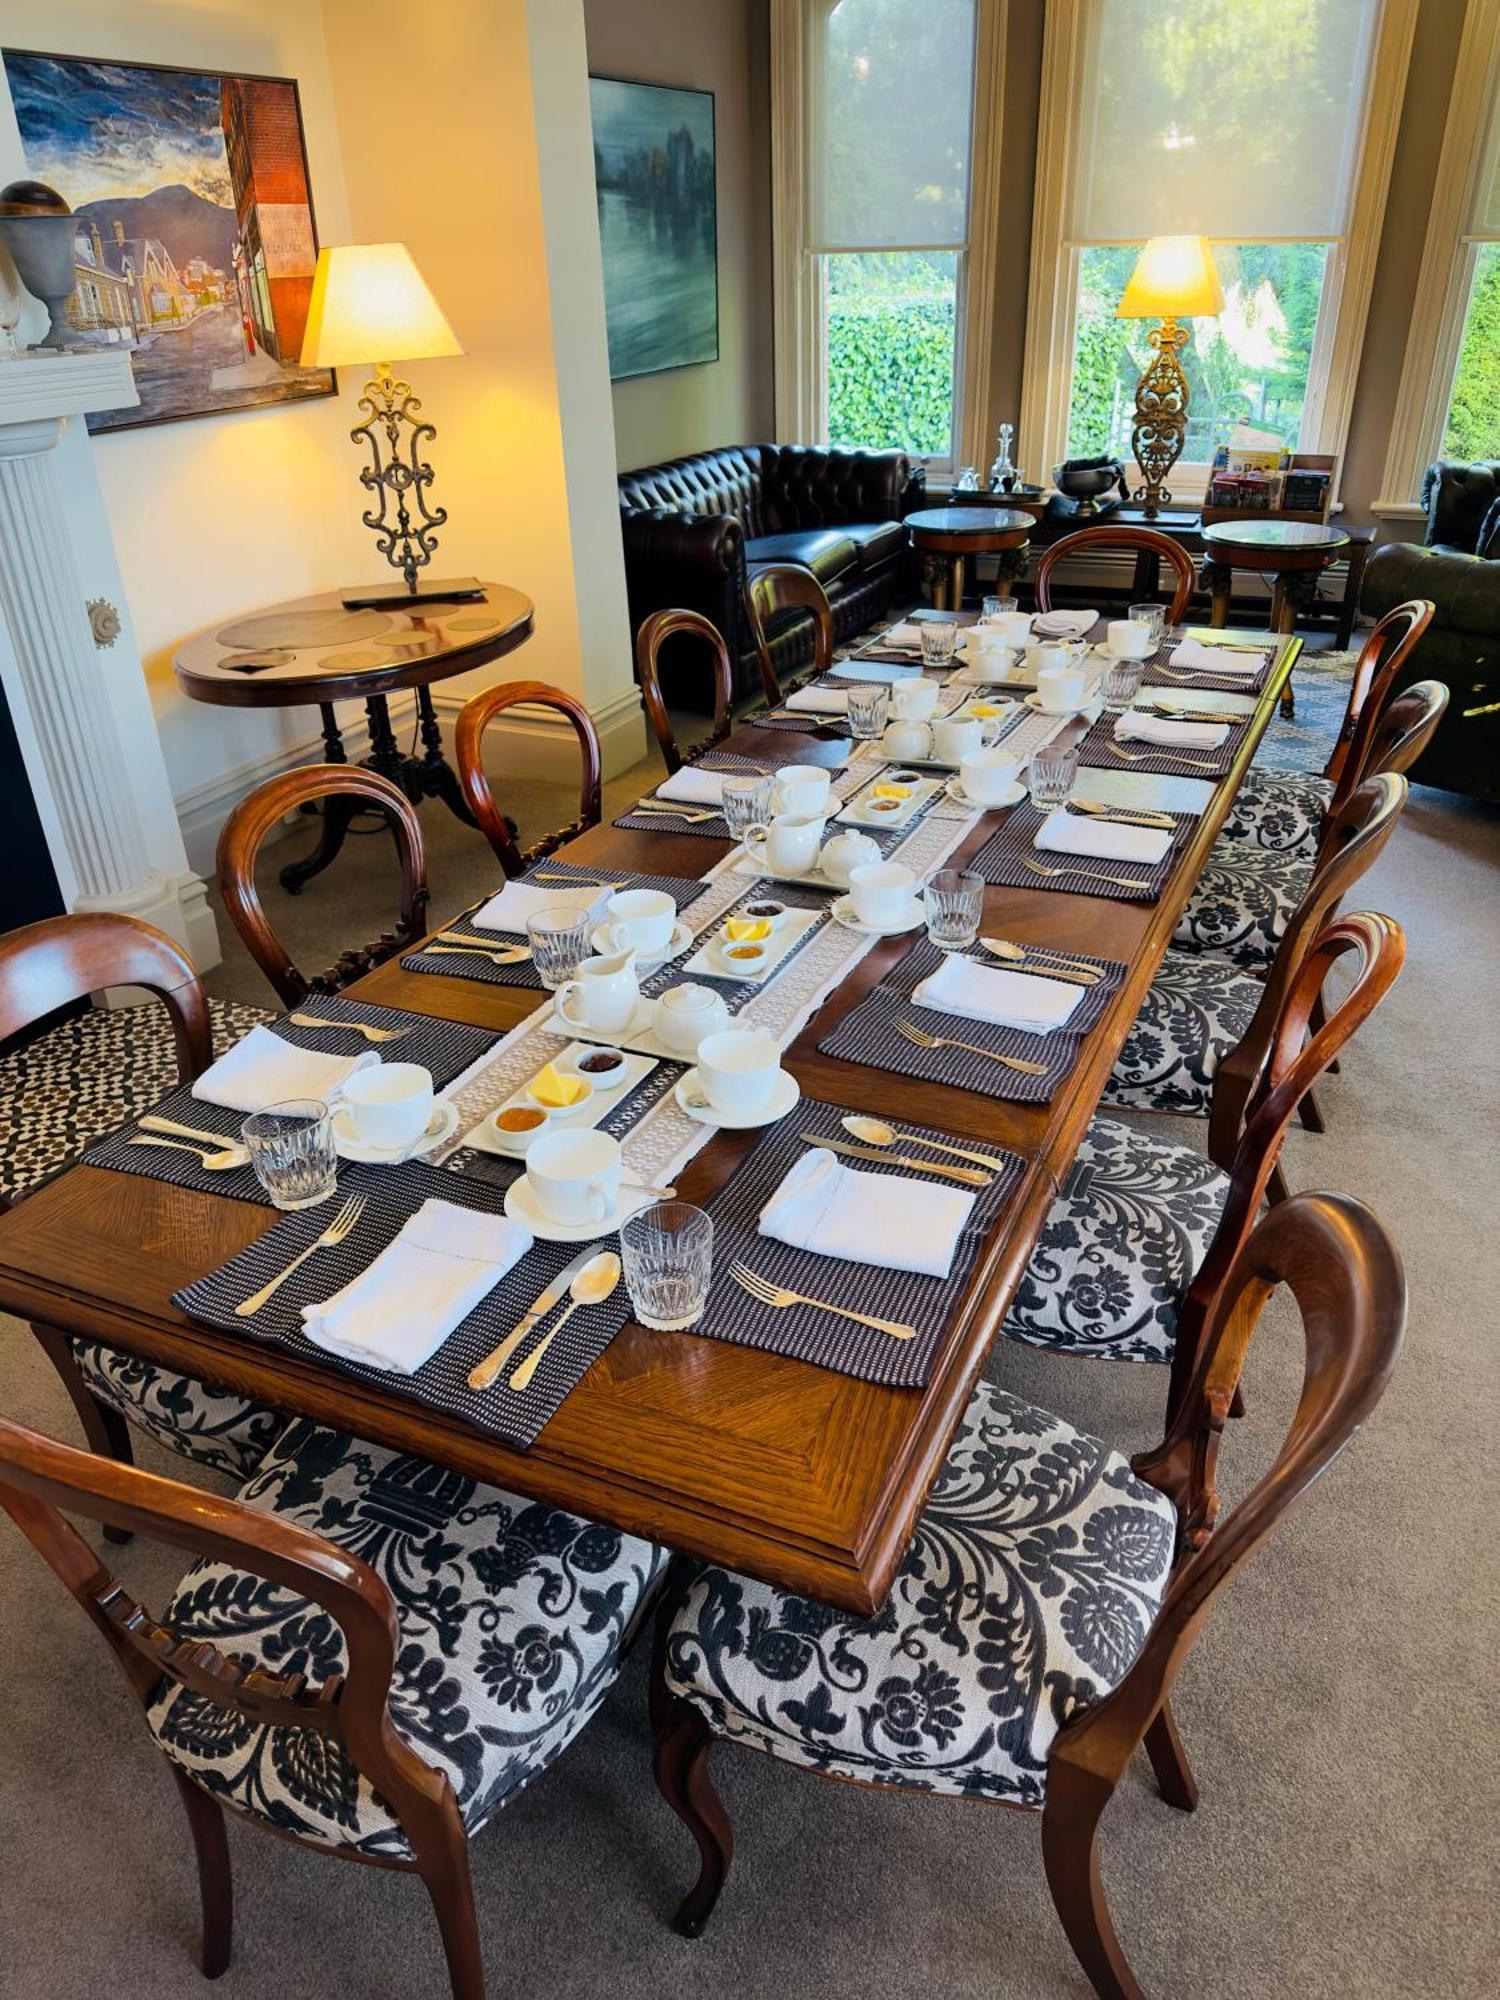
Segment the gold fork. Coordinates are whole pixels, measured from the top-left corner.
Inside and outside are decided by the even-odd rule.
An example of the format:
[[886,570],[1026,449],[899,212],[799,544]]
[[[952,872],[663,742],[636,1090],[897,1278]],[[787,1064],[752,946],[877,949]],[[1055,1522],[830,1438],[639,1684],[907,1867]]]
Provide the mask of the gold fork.
[[355,1032],[371,1043],[383,1043],[399,1039],[411,1030],[407,1027],[385,1029],[357,1022],[326,1020],[305,1011],[297,1011],[288,1015],[289,1023],[306,1029]]
[[896,1021],[896,1030],[916,1046],[932,1050],[954,1048],[985,1057],[1020,1074],[1040,1076],[1046,1073],[1046,1065],[993,1051],[982,1046],[955,1039],[933,1035],[906,1021]]
[[437,943],[442,944],[459,944],[513,952],[529,958],[532,954],[530,946],[517,942],[513,944],[501,944],[499,937],[493,934],[487,936],[463,933],[449,929],[438,934]]
[[594,887],[603,889],[620,890],[627,886],[624,881],[607,881],[595,878],[581,877],[554,871],[536,870],[526,877],[527,882],[552,882],[577,887]]
[[668,802],[658,802],[643,800],[630,809],[632,813],[650,816],[668,817],[692,824],[701,823],[718,816],[718,809],[712,809],[676,806]]
[[735,1262],[730,1269],[730,1275],[739,1286],[759,1302],[776,1309],[802,1305],[834,1315],[883,1333],[894,1339],[907,1340],[914,1338],[916,1330],[912,1325],[890,1321],[796,1292],[773,1283],[740,1262]]
[[510,966],[525,962],[532,956],[529,948],[517,948],[507,951],[476,946],[435,943],[423,947],[423,955],[453,955],[476,956],[487,959],[498,966]]
[[366,1196],[355,1195],[348,1198],[321,1235],[287,1263],[282,1270],[256,1292],[237,1304],[234,1309],[235,1316],[248,1317],[260,1310],[291,1274],[318,1250],[335,1245],[345,1239],[359,1221],[366,1207]]
[[198,1158],[202,1167],[209,1172],[233,1170],[247,1165],[250,1157],[248,1149],[231,1141],[219,1141],[215,1148],[208,1150],[187,1141],[166,1137],[153,1137],[136,1135],[126,1141],[126,1145],[186,1151]]
[[1134,763],[1147,761],[1153,756],[1166,755],[1191,768],[1219,775],[1218,766],[1214,763],[1190,757],[1175,750],[1169,745],[1161,745],[1150,751],[1135,752],[1127,751],[1111,740],[1106,747],[1119,758]]
[[1029,870],[1045,878],[1051,878],[1066,875],[1078,875],[1100,880],[1116,887],[1148,890],[1154,886],[1150,881],[1142,878],[1115,875],[1106,871],[1085,866],[1047,866],[1026,857],[1025,865]]

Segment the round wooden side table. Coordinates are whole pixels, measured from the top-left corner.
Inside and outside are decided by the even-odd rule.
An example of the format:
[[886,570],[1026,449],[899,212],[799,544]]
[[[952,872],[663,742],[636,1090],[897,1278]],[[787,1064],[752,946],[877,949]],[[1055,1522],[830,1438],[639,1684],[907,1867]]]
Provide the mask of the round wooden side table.
[[[1226,521],[1208,524],[1201,529],[1205,548],[1205,579],[1212,598],[1211,624],[1218,628],[1227,624],[1235,567],[1273,576],[1271,628],[1289,636],[1294,630],[1299,612],[1315,598],[1318,576],[1349,549],[1350,537],[1341,530],[1325,525],[1271,519]],[[1291,676],[1284,683],[1281,700],[1283,714],[1294,712]]]
[[1000,558],[999,575],[1009,583],[1024,569],[1028,539],[1033,523],[1030,515],[1018,509],[989,507],[962,504],[916,511],[905,518],[912,542],[921,557],[922,581],[935,607],[958,611],[963,607],[965,584],[965,557],[993,553]]
[[[347,610],[338,591],[305,597],[226,621],[187,640],[174,659],[174,673],[190,698],[214,705],[255,708],[316,705],[321,713],[324,758],[331,763],[349,762],[333,703],[342,700],[364,700],[371,746],[362,763],[396,783],[415,804],[428,795],[439,797],[457,817],[474,825],[455,773],[446,760],[430,685],[503,658],[531,636],[534,606],[524,594],[503,584],[485,583],[478,597],[421,603],[409,609]],[[280,871],[282,884],[293,893],[332,862],[342,846],[358,801],[336,797],[325,804],[321,837],[310,854]],[[391,725],[387,697],[408,689],[416,690],[420,753],[402,753]]]

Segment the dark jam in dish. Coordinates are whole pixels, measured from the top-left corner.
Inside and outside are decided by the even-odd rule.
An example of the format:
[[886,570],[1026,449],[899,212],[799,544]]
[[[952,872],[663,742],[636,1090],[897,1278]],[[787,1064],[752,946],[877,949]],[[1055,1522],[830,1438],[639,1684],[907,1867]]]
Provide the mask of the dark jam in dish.
[[782,913],[783,906],[775,902],[748,904],[742,914],[753,919],[774,919]]
[[577,1066],[580,1071],[596,1075],[614,1071],[623,1065],[623,1057],[615,1053],[607,1051],[599,1051],[580,1059]]

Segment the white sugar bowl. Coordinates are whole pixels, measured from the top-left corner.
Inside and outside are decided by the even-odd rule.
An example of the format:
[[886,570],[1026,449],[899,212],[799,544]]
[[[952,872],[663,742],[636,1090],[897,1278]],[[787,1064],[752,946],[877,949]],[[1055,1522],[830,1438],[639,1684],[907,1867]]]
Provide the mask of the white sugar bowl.
[[851,830],[837,834],[823,845],[819,857],[819,867],[828,880],[847,890],[852,870],[856,867],[879,861],[882,851],[870,836]]
[[731,1020],[723,996],[700,984],[687,982],[669,988],[656,999],[655,1034],[664,1046],[682,1055],[695,1056],[700,1042],[709,1035],[727,1029]]

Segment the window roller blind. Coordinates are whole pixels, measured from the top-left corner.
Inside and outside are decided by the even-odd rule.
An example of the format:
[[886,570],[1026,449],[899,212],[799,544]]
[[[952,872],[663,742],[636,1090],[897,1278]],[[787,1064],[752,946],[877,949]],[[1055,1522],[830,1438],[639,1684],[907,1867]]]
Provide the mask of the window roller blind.
[[906,248],[957,249],[966,239],[976,0],[817,0],[808,8],[810,153],[808,239],[813,251]]
[[1357,158],[1380,0],[1097,0],[1085,0],[1089,15],[1080,107],[1087,115],[1068,233],[1077,242],[1133,242],[1157,234],[1200,234],[1224,241],[1328,238],[1345,232]]

